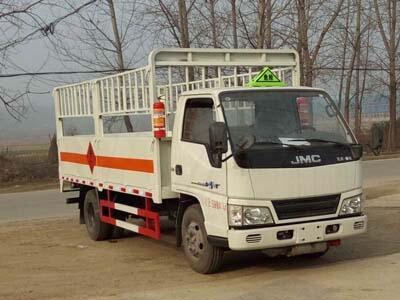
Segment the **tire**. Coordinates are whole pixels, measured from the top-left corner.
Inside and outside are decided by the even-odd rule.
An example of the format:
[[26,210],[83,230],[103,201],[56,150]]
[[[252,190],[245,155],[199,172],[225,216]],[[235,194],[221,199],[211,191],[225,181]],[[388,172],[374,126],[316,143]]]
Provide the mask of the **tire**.
[[115,226],[112,227],[114,227],[111,236],[114,239],[120,239],[124,237],[125,236],[125,232],[124,228],[119,227]]
[[114,226],[110,224],[105,223],[100,220],[100,213],[99,202],[96,190],[91,190],[86,193],[84,203],[84,217],[87,230],[89,235],[92,240],[99,241],[104,240],[110,238],[113,232]]
[[207,235],[204,224],[204,218],[199,204],[195,204],[188,207],[185,211],[183,216],[181,229],[182,239],[182,244],[185,254],[189,261],[190,266],[198,273],[209,274],[217,272],[222,267],[224,249],[217,247],[210,244],[207,239]]

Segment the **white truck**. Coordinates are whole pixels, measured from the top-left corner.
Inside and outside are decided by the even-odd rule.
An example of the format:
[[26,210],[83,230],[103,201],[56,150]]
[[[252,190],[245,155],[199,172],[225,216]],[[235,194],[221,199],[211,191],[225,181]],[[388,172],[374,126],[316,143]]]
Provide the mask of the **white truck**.
[[161,223],[174,224],[177,245],[182,246],[192,268],[201,273],[214,273],[221,267],[224,251],[262,249],[273,255],[300,255],[321,256],[332,246],[338,246],[342,238],[366,232],[367,219],[362,210],[363,203],[361,173],[362,149],[329,95],[321,89],[299,86],[299,55],[291,50],[209,49],[159,49],[151,52],[145,67],[85,82],[59,87],[54,90],[59,158],[60,191],[79,190],[79,197],[67,199],[67,203],[79,203],[81,223],[85,223],[90,237],[94,240],[108,239],[116,228],[122,228],[159,240],[161,235]]

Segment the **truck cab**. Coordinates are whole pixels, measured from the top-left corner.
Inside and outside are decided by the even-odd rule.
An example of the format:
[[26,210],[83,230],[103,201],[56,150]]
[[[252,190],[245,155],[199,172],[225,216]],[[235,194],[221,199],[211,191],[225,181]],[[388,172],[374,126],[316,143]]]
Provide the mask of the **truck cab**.
[[172,189],[177,193],[194,197],[199,201],[204,218],[204,224],[209,240],[215,240],[233,250],[272,249],[282,254],[291,255],[310,253],[324,254],[331,245],[337,245],[342,238],[365,232],[368,218],[362,213],[361,163],[362,149],[329,95],[324,90],[305,87],[269,87],[265,88],[229,88],[182,93],[175,117],[172,139],[171,172]]

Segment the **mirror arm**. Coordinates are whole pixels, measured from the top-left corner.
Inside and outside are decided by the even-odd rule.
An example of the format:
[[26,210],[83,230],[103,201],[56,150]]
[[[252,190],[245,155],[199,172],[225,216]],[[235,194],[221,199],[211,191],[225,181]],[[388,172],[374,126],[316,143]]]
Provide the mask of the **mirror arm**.
[[221,162],[224,162],[228,160],[232,157],[233,157],[233,153],[229,155],[228,156],[221,160]]

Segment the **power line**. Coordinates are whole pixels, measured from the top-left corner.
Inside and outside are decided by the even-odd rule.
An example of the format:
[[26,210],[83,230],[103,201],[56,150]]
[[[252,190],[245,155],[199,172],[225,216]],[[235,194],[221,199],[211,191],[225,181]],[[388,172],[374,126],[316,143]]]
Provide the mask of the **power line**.
[[[361,68],[352,68],[344,67],[346,68],[338,67],[315,67],[314,70],[332,70],[341,71],[345,70],[362,71],[384,71],[388,72],[390,70],[387,68],[377,68],[379,67],[373,68],[369,67]],[[395,68],[396,71],[400,71],[400,68]]]
[[[126,69],[120,70],[109,69],[105,70],[92,70],[70,71],[58,71],[36,72],[13,73],[9,74],[0,74],[0,78],[7,78],[27,76],[38,76],[55,75],[59,75],[82,74],[90,74],[107,73],[111,73],[129,71],[135,69]],[[352,68],[330,67],[315,67],[314,70],[330,70],[337,71],[350,70]],[[370,68],[354,68],[351,70],[355,71],[390,71],[386,68]],[[396,68],[395,70],[400,72],[400,68]]]
[[[48,36],[50,34],[54,34],[54,29],[56,25],[65,19],[74,14],[78,13],[84,8],[91,5],[92,4],[98,0],[91,0],[76,8],[72,11],[65,15],[58,18],[54,20],[50,23],[43,26],[34,30],[28,34],[22,37],[17,38],[4,45],[4,46],[0,48],[0,52],[3,52],[13,47],[18,44],[22,43],[30,39],[38,33],[41,32],[44,36]],[[26,12],[32,17],[33,13]],[[34,21],[38,22],[37,20]],[[32,7],[32,5],[29,6]]]
[[[37,72],[30,72],[18,73],[4,74],[0,74],[0,78],[8,78],[26,76],[33,76],[54,75],[59,75],[80,74],[85,74],[106,73],[114,73],[117,71],[116,70],[110,69],[108,70],[98,70],[68,71],[57,71]],[[132,69],[126,69],[122,70],[117,70],[123,72],[124,71],[134,70]]]

